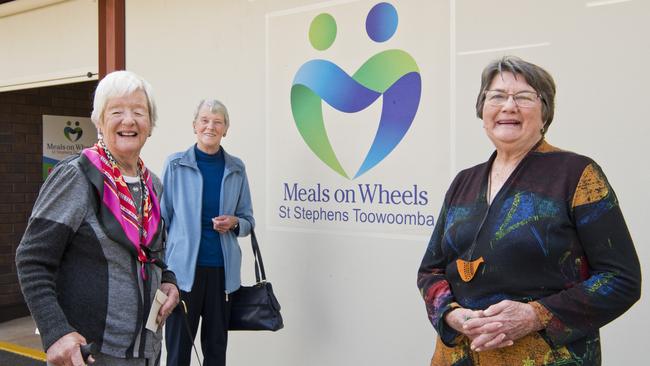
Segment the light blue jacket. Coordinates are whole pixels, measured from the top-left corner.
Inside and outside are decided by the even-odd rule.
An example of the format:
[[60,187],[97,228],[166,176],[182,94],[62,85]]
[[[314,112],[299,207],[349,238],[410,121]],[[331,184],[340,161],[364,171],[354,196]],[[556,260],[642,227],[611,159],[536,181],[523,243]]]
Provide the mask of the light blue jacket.
[[[201,220],[203,181],[197,163],[193,145],[187,151],[175,153],[168,157],[164,165],[162,176],[164,191],[161,201],[161,209],[167,232],[166,264],[176,275],[178,288],[187,292],[192,290],[201,235]],[[220,205],[219,214],[236,216],[239,220],[239,236],[247,236],[255,225],[249,186],[243,162],[238,158],[228,154],[223,149],[225,165],[220,195]],[[232,293],[241,286],[241,251],[234,231],[220,234],[224,258],[225,284],[226,293]]]

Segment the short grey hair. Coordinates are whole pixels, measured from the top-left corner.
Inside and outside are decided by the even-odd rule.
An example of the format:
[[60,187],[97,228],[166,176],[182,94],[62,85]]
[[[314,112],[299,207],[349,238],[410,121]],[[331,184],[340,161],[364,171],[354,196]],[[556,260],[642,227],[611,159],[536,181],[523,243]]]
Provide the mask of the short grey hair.
[[228,111],[226,107],[223,103],[218,100],[214,99],[204,99],[200,101],[200,102],[195,111],[194,121],[196,121],[198,117],[200,111],[205,105],[211,113],[216,114],[221,114],[224,118],[224,120],[226,127],[229,127],[229,116]]
[[150,84],[139,76],[131,71],[121,71],[115,71],[108,74],[98,83],[95,92],[91,117],[92,122],[98,127],[103,117],[105,108],[109,99],[117,97],[122,97],[130,94],[138,90],[142,90],[146,94],[150,122],[153,129],[157,120],[157,110],[153,94],[153,90]]
[[542,103],[542,119],[544,124],[543,133],[547,131],[554,117],[554,112],[556,88],[555,83],[552,77],[546,70],[541,67],[515,56],[504,56],[503,58],[492,61],[484,68],[481,78],[481,85],[476,104],[476,113],[478,118],[483,118],[483,109],[485,101],[485,93],[495,77],[505,72],[510,72],[516,76],[522,76],[527,83],[537,92]]

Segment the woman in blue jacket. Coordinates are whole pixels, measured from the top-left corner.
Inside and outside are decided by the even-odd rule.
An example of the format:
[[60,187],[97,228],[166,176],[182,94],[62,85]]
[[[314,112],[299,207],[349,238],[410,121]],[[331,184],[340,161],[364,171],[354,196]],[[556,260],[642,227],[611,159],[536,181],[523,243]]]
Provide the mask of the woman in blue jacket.
[[181,298],[187,306],[189,324],[192,332],[192,340],[186,333],[181,306],[177,307],[167,320],[166,329],[167,366],[189,365],[192,342],[196,334],[200,317],[202,318],[201,343],[205,366],[225,365],[229,311],[228,295],[240,287],[241,250],[237,241],[237,236],[247,236],[254,226],[254,221],[249,186],[243,161],[225,152],[221,144],[221,139],[226,136],[229,126],[229,119],[226,107],[218,100],[202,100],[197,108],[193,125],[198,142],[185,151],[172,154],[164,164],[162,179],[165,190],[161,202],[162,213],[168,232],[166,262],[170,269],[176,273],[178,286],[181,291]]

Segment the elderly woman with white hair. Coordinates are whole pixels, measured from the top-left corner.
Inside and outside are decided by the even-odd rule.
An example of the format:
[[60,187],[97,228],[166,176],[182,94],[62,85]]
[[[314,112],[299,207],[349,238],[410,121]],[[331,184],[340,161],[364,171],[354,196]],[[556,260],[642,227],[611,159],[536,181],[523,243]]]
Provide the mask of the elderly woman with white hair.
[[241,250],[237,241],[237,236],[247,236],[254,226],[254,221],[249,186],[244,165],[241,160],[227,153],[221,145],[222,138],[226,136],[230,123],[227,108],[218,100],[202,100],[198,106],[192,123],[197,142],[185,151],[172,154],[165,163],[162,176],[165,192],[161,200],[162,212],[168,231],[167,250],[167,262],[170,268],[177,275],[181,298],[187,306],[187,319],[192,332],[191,337],[186,332],[181,305],[169,317],[166,326],[167,366],[189,365],[192,344],[198,328],[199,318],[202,318],[201,343],[205,366],[225,365],[230,306],[228,296],[240,287]]
[[[87,361],[99,365],[156,365],[160,358],[162,331],[160,326],[149,329],[145,326],[151,308],[159,326],[178,303],[179,295],[174,274],[164,266],[163,228],[158,198],[162,192],[160,180],[149,171],[139,157],[142,148],[153,129],[157,115],[150,85],[132,72],[118,71],[109,74],[99,82],[95,94],[92,118],[99,132],[99,140],[94,146],[59,163],[43,185],[16,255],[16,266],[24,296],[39,329],[49,365],[84,365],[80,346],[93,343],[96,352]],[[156,313],[154,305],[158,288],[168,297]]]

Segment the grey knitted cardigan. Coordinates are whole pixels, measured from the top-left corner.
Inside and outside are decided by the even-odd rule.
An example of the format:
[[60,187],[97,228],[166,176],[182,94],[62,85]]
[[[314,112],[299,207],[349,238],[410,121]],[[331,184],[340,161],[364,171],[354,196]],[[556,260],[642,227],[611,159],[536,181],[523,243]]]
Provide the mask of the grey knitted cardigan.
[[[162,282],[177,283],[173,273],[154,265],[146,264],[148,279],[143,281],[140,275],[141,266],[137,260],[137,252],[124,233],[114,216],[99,202],[103,188],[103,176],[87,158],[82,155],[67,159],[57,165],[41,188],[25,233],[16,253],[16,264],[20,283],[28,306],[39,329],[45,351],[64,334],[75,331],[99,346],[102,353],[121,358],[142,358],[155,359],[159,356],[162,334],[160,329],[155,333],[144,328],[153,297]],[[162,225],[161,221],[150,247],[150,255],[164,260]],[[151,199],[158,199],[162,191],[160,180],[151,173],[155,192]]]

